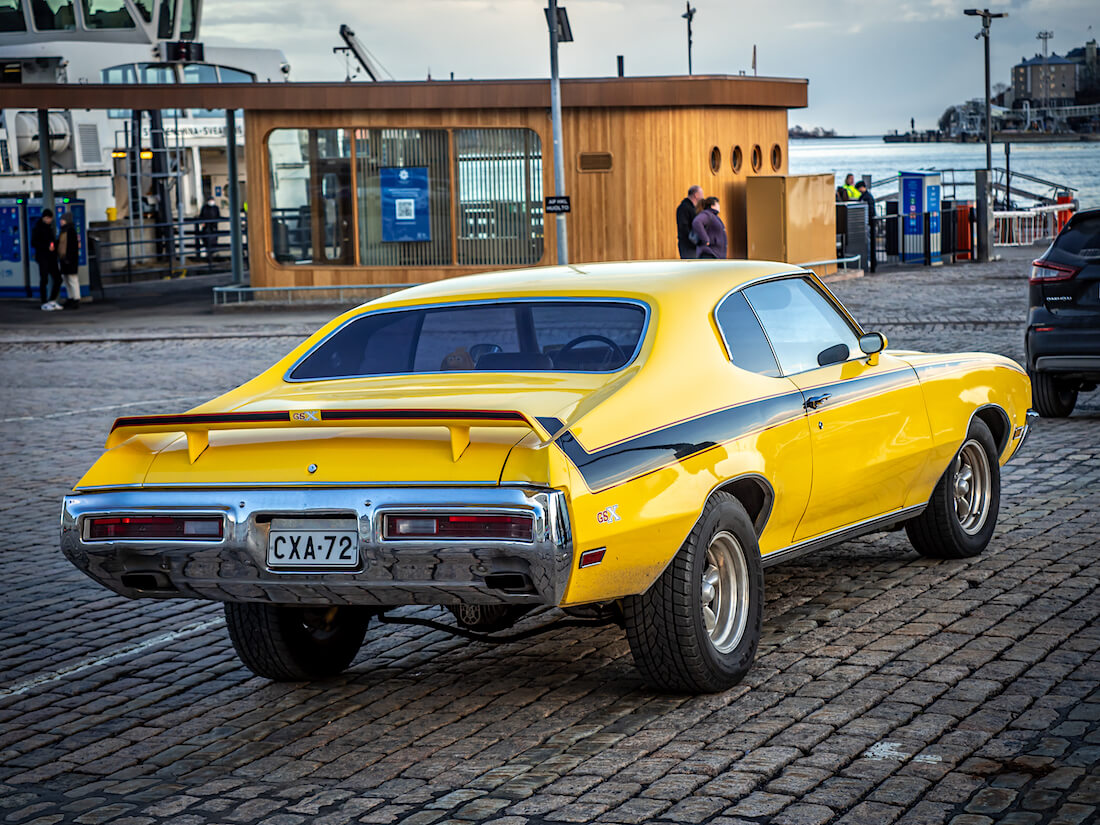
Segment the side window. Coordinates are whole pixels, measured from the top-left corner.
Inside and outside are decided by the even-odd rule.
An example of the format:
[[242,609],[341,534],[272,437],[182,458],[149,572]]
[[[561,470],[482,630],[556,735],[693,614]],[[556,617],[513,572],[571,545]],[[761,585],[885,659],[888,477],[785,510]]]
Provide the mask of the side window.
[[843,344],[848,348],[849,356],[860,353],[857,335],[848,322],[826,298],[806,280],[798,278],[786,278],[750,287],[743,291],[765,330],[784,374],[795,374],[820,367],[819,356],[830,348]]
[[773,351],[756,317],[743,294],[738,292],[730,295],[721,303],[716,312],[716,321],[728,348],[730,360],[735,365],[745,370],[777,378],[780,373]]

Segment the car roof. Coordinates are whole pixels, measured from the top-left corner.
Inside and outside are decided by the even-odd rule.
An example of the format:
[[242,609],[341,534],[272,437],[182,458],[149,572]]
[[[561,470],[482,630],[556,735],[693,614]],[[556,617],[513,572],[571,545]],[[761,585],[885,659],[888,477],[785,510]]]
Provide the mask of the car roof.
[[690,295],[699,301],[712,304],[737,286],[774,275],[804,272],[799,266],[773,261],[686,260],[682,261],[644,261],[595,263],[510,270],[451,278],[406,289],[364,305],[363,310],[434,303],[516,297],[614,297],[659,301],[674,296],[680,299]]

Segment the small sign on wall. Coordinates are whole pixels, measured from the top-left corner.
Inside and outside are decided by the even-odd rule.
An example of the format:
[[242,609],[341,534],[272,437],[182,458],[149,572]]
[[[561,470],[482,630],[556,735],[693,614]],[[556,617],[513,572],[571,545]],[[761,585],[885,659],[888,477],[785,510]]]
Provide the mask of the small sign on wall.
[[545,204],[544,209],[547,214],[559,214],[571,212],[570,200],[569,196],[549,196],[545,198]]
[[380,169],[380,178],[382,221],[382,242],[426,242],[431,240],[429,207],[430,203],[428,167],[390,167]]

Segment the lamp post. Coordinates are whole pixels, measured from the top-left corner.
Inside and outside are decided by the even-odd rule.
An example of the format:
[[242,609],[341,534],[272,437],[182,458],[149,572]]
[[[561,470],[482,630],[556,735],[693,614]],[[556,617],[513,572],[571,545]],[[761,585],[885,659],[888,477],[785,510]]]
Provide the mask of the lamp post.
[[688,57],[688,74],[692,76],[692,21],[697,10],[691,7],[690,0],[686,0],[686,12],[680,16],[687,21],[687,35]]
[[984,38],[985,76],[985,123],[986,165],[984,170],[980,170],[975,173],[976,216],[977,230],[977,261],[988,262],[992,259],[993,231],[990,198],[992,177],[990,66],[990,51],[989,38],[991,19],[1006,17],[1007,13],[992,13],[988,10],[966,9],[963,14],[970,16],[980,16],[982,20],[982,30],[974,38]]
[[[565,8],[558,8],[557,0],[548,0],[548,6],[545,10],[550,36],[551,98],[555,196],[564,196],[564,169],[559,69],[558,64],[558,42],[571,42],[573,38]],[[557,259],[558,264],[568,264],[568,252],[566,214],[556,213]]]
[[990,59],[990,27],[992,19],[1007,17],[1007,13],[993,13],[988,10],[966,9],[963,13],[968,16],[980,16],[982,20],[982,31],[975,35],[975,39],[984,38],[985,90],[985,117],[986,167],[987,173],[992,170],[991,129]]

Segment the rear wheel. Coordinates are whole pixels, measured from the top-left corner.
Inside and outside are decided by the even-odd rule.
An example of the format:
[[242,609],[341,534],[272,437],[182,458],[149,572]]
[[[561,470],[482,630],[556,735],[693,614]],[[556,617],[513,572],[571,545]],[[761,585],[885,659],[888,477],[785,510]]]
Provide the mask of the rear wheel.
[[742,505],[729,494],[717,493],[711,497],[693,531],[665,571],[646,593],[624,599],[624,617],[627,636],[635,662],[646,681],[658,689],[680,692],[717,692],[736,685],[751,667],[759,639],[762,622],[764,594],[763,573],[755,531]]
[[907,534],[912,545],[922,555],[934,558],[962,558],[976,555],[985,549],[992,537],[999,511],[1000,478],[997,448],[989,428],[982,420],[975,418],[971,424],[965,442],[936,486],[925,511],[905,524]]
[[1030,376],[1032,384],[1032,394],[1034,407],[1043,417],[1054,418],[1066,417],[1071,414],[1075,406],[1078,394],[1078,389],[1076,384],[1065,379],[1059,378],[1049,373],[1037,372],[1031,372]]
[[348,606],[332,606],[306,607],[260,603],[225,603],[224,608],[227,628],[234,647],[241,661],[256,675],[276,681],[303,681],[338,675],[348,667],[360,649],[372,612],[367,608]]

